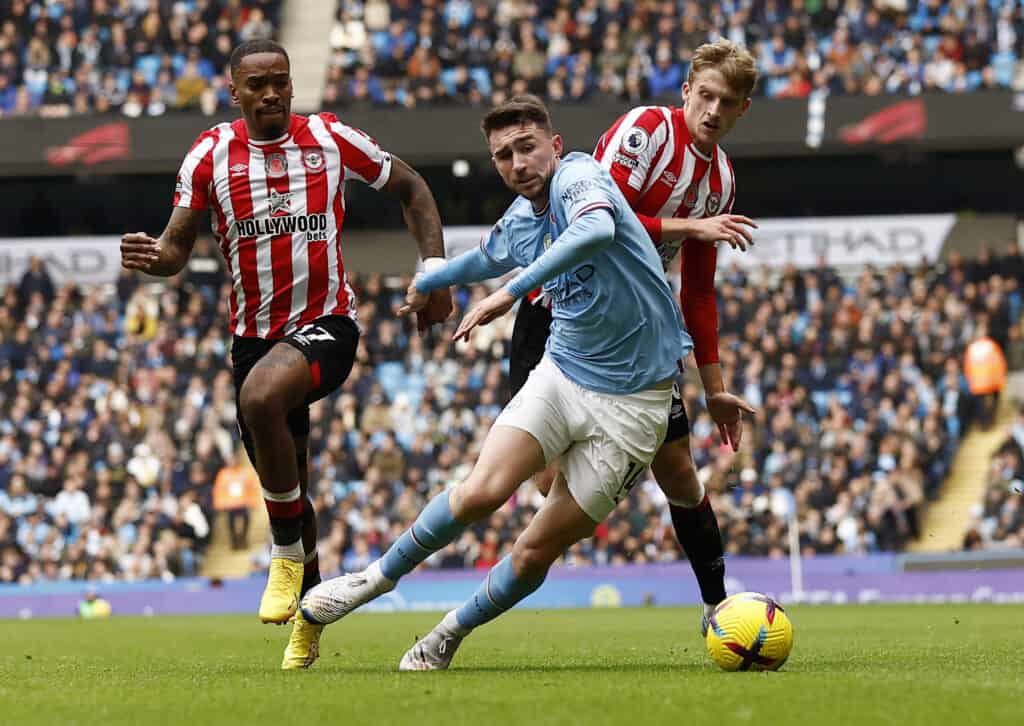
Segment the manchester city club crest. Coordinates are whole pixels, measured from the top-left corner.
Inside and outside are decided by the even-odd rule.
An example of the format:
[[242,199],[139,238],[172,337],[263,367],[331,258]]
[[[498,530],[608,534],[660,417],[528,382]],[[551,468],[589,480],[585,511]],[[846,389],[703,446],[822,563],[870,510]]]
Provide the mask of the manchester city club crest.
[[287,157],[282,153],[271,153],[266,156],[265,161],[265,168],[267,176],[273,178],[280,178],[286,176],[288,171]]
[[318,150],[307,150],[302,153],[303,164],[308,172],[319,172],[323,170],[325,166],[325,162],[322,152]]
[[711,191],[708,197],[705,208],[706,216],[713,216],[718,213],[721,205],[721,195],[719,192]]

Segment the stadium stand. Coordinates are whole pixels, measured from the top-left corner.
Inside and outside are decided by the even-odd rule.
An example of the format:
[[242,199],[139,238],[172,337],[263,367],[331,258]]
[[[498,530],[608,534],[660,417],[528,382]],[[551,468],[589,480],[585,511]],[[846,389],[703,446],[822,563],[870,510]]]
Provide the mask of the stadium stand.
[[754,49],[763,77],[755,93],[768,97],[804,97],[817,89],[833,95],[979,91],[1003,87],[1024,88],[1024,2],[1004,0],[970,3],[965,0],[845,0],[711,0],[681,2],[585,0],[471,2],[467,0],[390,2],[341,0],[330,41],[333,53],[324,94],[325,104],[415,107],[434,104],[498,102],[509,95],[529,91],[554,102],[581,102],[604,98],[633,104],[665,95],[674,98],[687,74],[691,52],[701,43],[723,36]]
[[972,517],[963,541],[963,550],[998,549],[1011,549],[1024,547],[1024,509],[1021,505],[1021,495],[1024,491],[1024,408],[1021,408],[1009,429],[1006,439],[991,460],[982,501],[975,505],[971,513]]
[[[827,267],[775,276],[726,268],[719,272],[723,366],[733,387],[761,410],[735,458],[721,448],[695,382],[685,384],[696,464],[714,499],[729,554],[783,554],[787,513],[795,506],[804,553],[896,551],[917,534],[920,509],[943,481],[962,433],[979,415],[959,368],[964,346],[984,330],[1000,338],[1012,367],[1021,366],[1020,325],[1022,256],[1016,250],[966,263],[954,256],[946,266],[865,271],[856,278],[843,278]],[[226,283],[210,240],[200,240],[188,270],[156,289],[125,273],[114,286],[56,287],[38,260],[0,301],[0,582],[169,578],[196,573],[211,531],[217,474],[235,467],[234,397],[227,368]],[[447,335],[416,336],[409,322],[395,317],[407,280],[374,276],[355,279],[364,334],[352,375],[337,394],[312,407],[312,486],[320,521],[322,570],[360,569],[410,523],[426,499],[466,474],[507,393],[505,365],[511,315],[475,333],[471,343],[451,347]],[[674,560],[680,556],[655,482],[644,481],[592,538],[572,549],[566,560],[602,564]],[[488,567],[501,558],[541,501],[528,483],[504,508],[429,561],[434,567]],[[1020,530],[1019,503],[990,496],[985,517],[1005,517],[984,538]],[[477,287],[457,291],[460,311],[487,291]]]
[[[341,0],[330,37],[331,57],[323,98],[325,105],[409,107],[456,103],[483,105],[528,89],[550,101],[580,102],[603,98],[633,103],[675,95],[687,72],[690,53],[701,43],[722,35],[754,49],[763,75],[756,94],[768,97],[803,97],[818,89],[834,95],[973,91],[1007,87],[1024,88],[1024,4],[1018,0],[926,0],[883,0],[874,4],[856,0],[743,0],[671,2],[606,0],[470,2],[466,0]],[[0,0],[0,116],[63,116],[93,112],[147,117],[196,108],[209,115],[230,105],[224,70],[231,47],[242,39],[276,36],[282,0]]]
[[129,117],[158,116],[171,111],[201,109],[207,115],[230,105],[225,70],[232,47],[244,39],[274,36],[282,0],[184,0],[172,3],[155,0],[0,0],[0,116],[38,115],[51,118],[92,112],[124,114]]

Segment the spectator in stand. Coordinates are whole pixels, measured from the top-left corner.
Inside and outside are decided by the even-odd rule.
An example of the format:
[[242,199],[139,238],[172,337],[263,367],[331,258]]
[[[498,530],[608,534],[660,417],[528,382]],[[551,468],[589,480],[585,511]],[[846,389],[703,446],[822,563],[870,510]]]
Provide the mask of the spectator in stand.
[[[168,108],[201,108],[204,113],[214,113],[230,104],[226,92],[208,98],[202,90],[224,75],[230,49],[244,38],[274,36],[281,0],[239,0],[231,2],[161,3],[119,2],[112,8],[109,0],[86,2],[47,2],[43,0],[0,0],[0,75],[6,82],[0,81],[0,116],[42,115],[48,117],[119,110],[131,117],[164,114]],[[170,91],[187,70],[187,94],[179,100]],[[159,82],[161,89],[154,100],[151,88]],[[158,72],[165,71],[171,77],[158,80]]]
[[221,469],[216,478],[213,489],[212,498],[213,511],[225,513],[232,549],[237,550],[247,549],[249,542],[250,510],[261,503],[261,492],[258,478],[249,463],[242,464],[237,456],[233,456]]
[[[968,262],[954,255],[944,265],[864,271],[843,277],[823,263],[811,270],[719,270],[721,356],[728,386],[757,404],[760,418],[735,458],[720,448],[694,378],[682,386],[692,414],[692,444],[699,475],[713,499],[728,553],[782,556],[787,550],[787,520],[795,515],[804,554],[897,551],[918,532],[921,510],[944,482],[961,434],[972,425],[977,410],[960,365],[966,345],[996,317],[1020,331],[1020,255],[1014,250]],[[222,507],[215,480],[232,463],[234,399],[223,368],[230,342],[221,327],[209,324],[232,294],[207,240],[197,244],[197,264],[159,290],[126,276],[110,287],[46,286],[43,266],[0,296],[0,583],[80,578],[102,581],[197,574],[210,536],[209,520]],[[375,275],[353,279],[365,333],[351,375],[339,392],[311,409],[311,437],[310,487],[321,520],[323,568],[330,573],[377,556],[434,494],[465,476],[507,390],[505,367],[511,315],[453,351],[443,336],[428,344],[404,321],[391,317],[408,283]],[[675,560],[679,555],[661,492],[647,476],[591,540],[576,545],[565,558],[568,563],[616,564]],[[482,567],[503,555],[542,501],[528,483],[498,512],[428,562],[436,567]],[[1008,546],[1021,540],[1019,496],[1010,493],[1013,481],[1024,480],[1020,455],[1001,458],[967,546]],[[457,291],[460,309],[485,293],[477,288]],[[1024,413],[1012,431],[1014,446],[1024,445]]]
[[[1024,6],[1012,0],[967,5],[956,0],[914,0],[865,6],[861,1],[836,4],[767,1],[748,8],[715,0],[687,4],[679,15],[675,4],[603,2],[571,3],[510,2],[473,3],[451,0],[438,4],[410,2],[393,14],[385,3],[341,0],[331,41],[333,66],[342,70],[341,78],[329,73],[326,98],[342,104],[361,104],[361,85],[345,90],[357,72],[364,71],[363,81],[394,79],[394,97],[415,99],[407,105],[470,102],[472,94],[455,93],[449,84],[418,94],[412,79],[399,72],[419,48],[428,48],[447,70],[465,62],[478,90],[497,100],[512,93],[535,92],[555,102],[588,99],[594,90],[617,101],[637,103],[677,95],[693,48],[720,35],[746,45],[758,55],[764,78],[755,93],[770,97],[805,97],[812,92],[834,94],[920,93],[926,90],[957,93],[1002,88],[1024,89]],[[596,61],[585,76],[572,72],[590,56]]]

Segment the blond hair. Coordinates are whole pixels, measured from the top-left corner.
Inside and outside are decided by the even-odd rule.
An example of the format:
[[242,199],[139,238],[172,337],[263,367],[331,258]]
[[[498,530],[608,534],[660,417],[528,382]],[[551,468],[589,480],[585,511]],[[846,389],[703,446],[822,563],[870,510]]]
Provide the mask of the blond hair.
[[732,89],[739,92],[746,98],[750,96],[756,83],[758,74],[756,63],[751,53],[741,46],[725,38],[721,38],[715,42],[702,44],[694,51],[688,78],[688,82],[692,85],[697,74],[704,70],[715,69],[721,72]]

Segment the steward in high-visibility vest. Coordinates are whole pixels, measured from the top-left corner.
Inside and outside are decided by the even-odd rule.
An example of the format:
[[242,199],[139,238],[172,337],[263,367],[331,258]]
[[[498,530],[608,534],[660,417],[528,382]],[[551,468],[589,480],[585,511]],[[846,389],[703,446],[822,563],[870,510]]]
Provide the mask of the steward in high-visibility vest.
[[1007,376],[1007,363],[1003,352],[997,343],[990,337],[984,336],[973,341],[968,345],[965,355],[964,370],[970,392],[976,395],[983,395],[996,393],[1002,390],[1006,384]]

